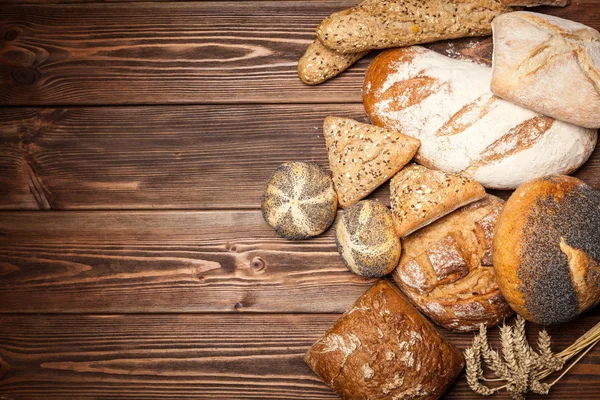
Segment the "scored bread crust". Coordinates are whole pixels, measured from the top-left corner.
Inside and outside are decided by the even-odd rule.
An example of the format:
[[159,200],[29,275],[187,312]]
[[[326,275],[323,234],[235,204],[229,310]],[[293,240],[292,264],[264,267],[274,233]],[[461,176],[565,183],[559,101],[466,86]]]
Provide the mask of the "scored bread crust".
[[456,174],[430,169],[418,164],[411,163],[395,175],[390,182],[390,204],[397,236],[403,237],[423,227],[465,205],[483,198],[486,193],[484,187],[471,178]]
[[562,323],[571,320],[600,301],[600,193],[576,178],[567,176],[553,176],[535,180],[519,187],[508,200],[497,225],[493,242],[493,260],[499,286],[504,296],[514,310],[528,320],[542,324]]
[[514,189],[523,183],[542,176],[571,173],[583,164],[593,152],[597,138],[596,130],[583,128],[544,116],[501,99],[490,91],[491,69],[486,66],[449,58],[419,46],[383,51],[371,64],[366,75],[363,90],[364,107],[373,123],[421,139],[421,145],[415,159],[425,166],[451,172],[458,172],[472,177],[487,188],[502,189]]
[[310,348],[305,357],[305,362],[344,400],[435,399],[440,397],[454,381],[464,366],[464,358],[461,352],[445,340],[433,326],[406,300],[397,287],[385,280],[381,280],[363,294],[351,308]]
[[494,41],[493,67],[491,89],[493,93],[514,103],[548,116],[587,128],[600,128],[600,38],[600,33],[596,30],[579,23],[553,16],[530,12],[516,12],[496,18],[493,23]]
[[413,45],[441,40],[471,36],[485,36],[491,34],[491,22],[495,17],[512,9],[504,5],[498,0],[471,0],[465,1],[443,0],[364,0],[356,6],[333,14],[324,20],[317,28],[317,37],[327,47],[340,53],[354,53],[367,50]]
[[316,85],[324,82],[340,74],[368,53],[368,51],[344,54],[333,51],[322,45],[319,40],[315,40],[307,49],[303,56],[299,59],[298,66],[298,73],[299,77],[305,84],[312,85]]
[[483,199],[466,206],[442,218],[428,226],[408,236],[403,240],[401,261],[393,273],[393,278],[402,290],[418,309],[439,325],[447,329],[464,332],[478,329],[479,325],[494,326],[513,313],[499,289],[492,264],[492,241],[495,224],[505,202],[494,196],[488,195]]

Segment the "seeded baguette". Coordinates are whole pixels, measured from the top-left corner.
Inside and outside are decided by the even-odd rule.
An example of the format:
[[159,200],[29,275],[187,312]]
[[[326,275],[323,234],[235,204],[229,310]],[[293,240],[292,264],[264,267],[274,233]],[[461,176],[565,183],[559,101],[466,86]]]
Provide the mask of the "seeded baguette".
[[317,36],[324,46],[341,53],[355,53],[367,50],[406,46],[448,39],[472,36],[485,36],[491,34],[491,21],[497,16],[513,10],[497,0],[468,0],[464,1],[444,0],[365,0],[356,6],[333,14],[324,20],[317,28]]
[[315,40],[307,49],[305,53],[300,59],[298,63],[298,73],[299,77],[305,84],[312,85],[316,85],[324,82],[340,74],[368,53],[368,51],[353,53],[342,54],[329,49],[321,44],[320,40]]

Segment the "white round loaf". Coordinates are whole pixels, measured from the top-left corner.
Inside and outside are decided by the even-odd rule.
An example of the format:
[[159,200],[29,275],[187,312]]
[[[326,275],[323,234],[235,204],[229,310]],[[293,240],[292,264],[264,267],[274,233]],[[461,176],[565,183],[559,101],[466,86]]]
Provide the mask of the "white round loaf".
[[452,59],[419,46],[405,48],[393,49],[382,53],[373,61],[366,75],[363,91],[365,109],[373,123],[419,139],[422,143],[415,159],[425,166],[471,176],[487,188],[502,189],[513,189],[526,182],[536,178],[554,174],[569,174],[582,165],[590,156],[596,144],[597,130],[582,128],[544,116],[501,99],[490,92],[491,68],[467,61]]

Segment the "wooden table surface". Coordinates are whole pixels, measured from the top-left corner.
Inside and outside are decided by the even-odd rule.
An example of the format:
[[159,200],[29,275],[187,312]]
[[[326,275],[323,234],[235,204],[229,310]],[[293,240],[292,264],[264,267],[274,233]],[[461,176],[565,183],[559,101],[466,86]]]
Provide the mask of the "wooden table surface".
[[[373,54],[339,77],[319,87],[305,87],[296,76],[296,62],[314,36],[314,27],[328,14],[354,4],[350,1],[248,1],[184,2],[4,0],[0,6],[0,244],[0,399],[332,399],[337,398],[301,360],[306,350],[373,281],[349,274],[339,259],[331,232],[313,240],[293,242],[280,239],[263,221],[259,210],[261,192],[275,167],[286,160],[308,160],[327,167],[321,124],[327,114],[366,120],[360,94],[363,76]],[[595,348],[554,387],[547,399],[600,399],[600,350]],[[576,0],[566,8],[537,9],[600,28],[600,0]],[[559,351],[600,320],[600,310],[593,310],[572,323],[548,328]],[[575,174],[600,190],[600,151],[596,151],[588,163]],[[475,399],[462,374],[445,399]],[[469,344],[473,335],[442,332],[461,349]],[[373,195],[387,203],[388,189],[385,185]],[[532,338],[539,327],[529,326]],[[489,53],[491,41],[482,39]]]

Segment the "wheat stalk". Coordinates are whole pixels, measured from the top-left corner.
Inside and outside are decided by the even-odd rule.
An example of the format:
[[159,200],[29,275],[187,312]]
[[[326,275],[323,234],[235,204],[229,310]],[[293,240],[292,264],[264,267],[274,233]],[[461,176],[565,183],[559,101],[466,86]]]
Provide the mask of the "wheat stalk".
[[[487,329],[481,324],[479,333],[475,337],[472,346],[465,351],[467,381],[472,390],[481,395],[488,396],[505,388],[514,400],[524,399],[527,393],[547,394],[552,386],[558,382],[572,367],[600,341],[600,323],[597,324],[578,339],[573,344],[557,354],[553,353],[551,349],[551,338],[545,330],[539,331],[537,345],[537,353],[526,340],[525,321],[521,316],[517,316],[515,324],[511,327],[504,324],[500,329],[500,339],[502,346],[502,357],[497,351],[492,349],[487,340]],[[579,354],[578,358],[567,367],[558,378],[549,383],[541,382],[554,372],[562,370],[565,364]],[[485,377],[483,372],[482,361],[488,366],[498,379],[490,379]],[[482,381],[500,381],[506,381],[504,385],[493,388],[486,386]]]

